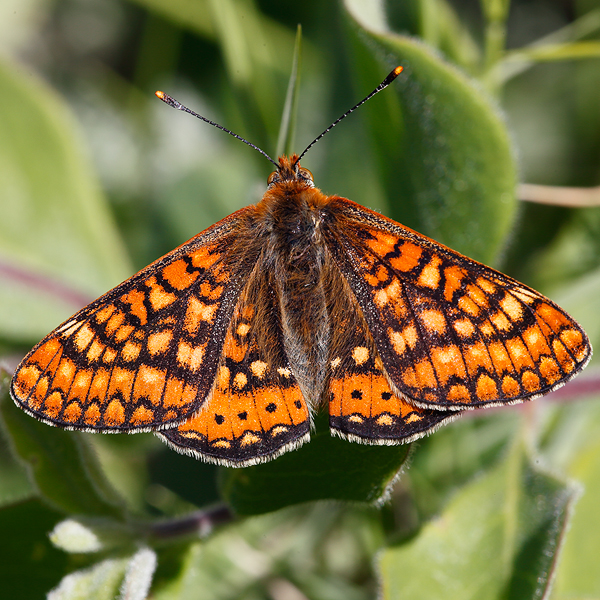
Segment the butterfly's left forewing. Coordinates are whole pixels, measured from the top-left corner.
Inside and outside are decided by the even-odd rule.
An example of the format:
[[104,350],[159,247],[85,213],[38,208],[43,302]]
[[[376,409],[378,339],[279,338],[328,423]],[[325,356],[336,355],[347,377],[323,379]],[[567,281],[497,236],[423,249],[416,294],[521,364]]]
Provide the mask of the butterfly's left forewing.
[[584,332],[574,320],[551,301],[533,290],[498,272],[459,254],[386,218],[345,199],[335,199],[338,215],[344,226],[327,236],[328,247],[357,299],[381,357],[386,372],[395,389],[416,406],[456,410],[516,402],[542,395],[560,386],[585,366],[591,355],[591,348]]
[[11,392],[16,403],[29,413],[47,423],[67,428],[102,431],[148,431],[176,425],[197,410],[212,387],[225,333],[244,279],[253,267],[255,257],[245,248],[245,258],[230,255],[239,238],[238,226],[244,212],[251,209],[244,209],[220,222],[160,259],[83,309],[45,338],[27,355],[15,372]]

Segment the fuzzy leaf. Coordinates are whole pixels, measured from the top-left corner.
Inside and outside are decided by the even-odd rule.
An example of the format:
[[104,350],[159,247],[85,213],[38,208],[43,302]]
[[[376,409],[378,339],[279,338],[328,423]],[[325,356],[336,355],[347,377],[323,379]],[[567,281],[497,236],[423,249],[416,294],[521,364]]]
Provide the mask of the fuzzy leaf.
[[[556,554],[567,527],[571,508],[577,494],[574,488],[538,469],[531,463],[521,445],[517,444],[502,462],[459,490],[439,517],[425,525],[418,535],[405,544],[385,550],[381,553],[379,565],[384,599],[409,598],[413,600],[437,598],[453,598],[486,600],[546,598],[556,569]],[[427,576],[422,576],[425,564]]]
[[317,431],[311,435],[311,441],[295,451],[286,453],[274,461],[242,469],[227,469],[223,471],[222,494],[234,511],[241,515],[261,514],[288,506],[315,500],[332,499],[374,503],[381,499],[408,458],[410,445],[392,446],[369,446],[346,441],[330,435],[326,419],[320,418],[317,423]]
[[0,223],[0,335],[17,340],[33,341],[42,336],[96,295],[116,284],[130,272],[127,257],[96,180],[91,171],[71,116],[62,101],[39,80],[0,61],[0,139],[0,168],[2,216]]
[[384,99],[373,100],[367,112],[377,116],[372,120],[373,146],[378,154],[382,180],[390,200],[391,217],[477,260],[490,263],[500,250],[514,219],[516,207],[515,195],[516,171],[506,127],[487,96],[454,67],[444,61],[423,43],[415,39],[391,33],[371,14],[365,17],[361,5],[353,0],[346,0],[350,34],[354,43],[357,67],[361,88],[367,89],[375,72],[382,73],[398,65],[404,66],[404,72],[385,94]]

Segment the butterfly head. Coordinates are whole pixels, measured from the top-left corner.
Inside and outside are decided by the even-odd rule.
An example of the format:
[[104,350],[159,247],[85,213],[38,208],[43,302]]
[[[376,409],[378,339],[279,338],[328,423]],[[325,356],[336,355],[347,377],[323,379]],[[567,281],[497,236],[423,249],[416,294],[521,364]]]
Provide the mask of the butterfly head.
[[290,183],[308,188],[314,188],[314,183],[312,173],[307,169],[300,166],[298,154],[294,154],[290,157],[284,156],[279,157],[279,167],[269,177],[267,182],[269,189],[279,184]]

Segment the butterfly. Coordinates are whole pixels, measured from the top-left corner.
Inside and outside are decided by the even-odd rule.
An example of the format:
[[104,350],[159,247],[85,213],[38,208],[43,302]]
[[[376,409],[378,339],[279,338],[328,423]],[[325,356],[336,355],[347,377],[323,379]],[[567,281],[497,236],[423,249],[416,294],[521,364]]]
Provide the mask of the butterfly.
[[[11,385],[12,398],[27,413],[52,426],[96,432],[154,432],[176,450],[214,463],[241,467],[269,460],[308,441],[314,413],[328,405],[331,432],[351,441],[373,444],[402,444],[424,436],[466,410],[516,403],[546,394],[564,384],[588,363],[592,350],[583,329],[557,305],[534,290],[377,213],[339,196],[325,196],[314,184],[312,173],[300,165],[301,154],[275,160],[242,138],[276,165],[261,201],[232,214],[159,259],[78,312],[37,344],[18,366]],[[393,81],[402,69],[398,67],[368,96],[321,134],[313,144],[342,118]],[[191,111],[161,91],[156,93],[165,102],[235,134]]]

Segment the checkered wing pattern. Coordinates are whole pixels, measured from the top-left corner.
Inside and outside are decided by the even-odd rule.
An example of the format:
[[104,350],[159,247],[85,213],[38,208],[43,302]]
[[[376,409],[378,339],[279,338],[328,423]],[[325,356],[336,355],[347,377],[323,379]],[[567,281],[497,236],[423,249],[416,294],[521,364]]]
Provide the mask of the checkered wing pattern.
[[430,433],[453,417],[457,413],[420,408],[410,404],[398,391],[394,392],[386,376],[383,364],[364,320],[360,318],[360,308],[354,302],[340,326],[343,332],[339,342],[333,352],[330,364],[331,374],[329,382],[329,410],[331,430],[341,437],[364,443],[375,444],[393,444],[406,443]]
[[199,413],[176,428],[159,434],[176,450],[213,462],[230,466],[246,466],[271,459],[288,450],[296,447],[308,440],[310,427],[309,412],[286,355],[275,296],[266,283],[266,270],[259,261],[246,289],[239,299],[223,345],[213,391],[206,404]]
[[235,244],[237,224],[245,209],[215,225],[157,261],[80,311],[40,342],[22,361],[14,376],[11,390],[14,400],[28,413],[50,424],[73,429],[109,431],[146,431],[176,426],[197,411],[212,388],[227,328],[244,281],[253,267],[251,256],[246,263],[228,258],[228,250]]
[[344,223],[327,240],[330,251],[357,299],[374,340],[393,391],[406,397],[411,404],[426,408],[458,410],[517,402],[548,393],[566,382],[585,366],[591,356],[591,348],[584,332],[576,322],[554,303],[535,291],[500,273],[447,248],[399,224],[345,199],[335,199]]

